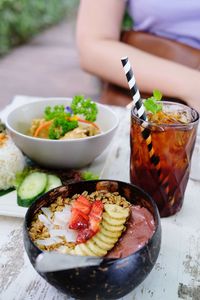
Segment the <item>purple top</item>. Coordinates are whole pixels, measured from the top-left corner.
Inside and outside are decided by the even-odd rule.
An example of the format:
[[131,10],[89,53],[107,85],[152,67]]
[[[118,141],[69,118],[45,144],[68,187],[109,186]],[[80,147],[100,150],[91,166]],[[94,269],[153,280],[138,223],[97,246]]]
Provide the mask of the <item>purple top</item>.
[[164,1],[160,0],[128,0],[128,10],[130,15],[134,20],[134,30],[139,31],[143,31],[152,33],[156,35],[165,37],[174,40],[178,41],[196,48],[200,49],[200,0],[168,0]]

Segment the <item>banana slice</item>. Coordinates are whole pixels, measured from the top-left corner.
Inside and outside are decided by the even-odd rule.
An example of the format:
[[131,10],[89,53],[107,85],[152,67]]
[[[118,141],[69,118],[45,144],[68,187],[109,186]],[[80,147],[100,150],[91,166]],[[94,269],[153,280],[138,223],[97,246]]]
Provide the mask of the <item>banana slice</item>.
[[107,252],[106,250],[100,248],[93,240],[93,239],[90,240],[86,242],[88,243],[86,243],[90,250],[96,254],[96,256],[105,256]]
[[76,247],[74,249],[74,254],[84,256],[88,255],[86,254],[84,254],[84,253],[80,247],[80,245],[76,245]]
[[100,240],[98,236],[94,236],[93,239],[95,242],[99,247],[107,252],[109,250],[113,248],[114,244],[113,242],[113,244],[109,244],[104,242],[101,240]]
[[129,208],[124,208],[118,205],[114,204],[105,204],[104,207],[105,211],[107,212],[109,216],[117,219],[127,218],[129,216],[130,210]]
[[75,247],[74,249],[70,249],[72,250],[68,253],[71,255],[77,255],[75,251]]
[[78,245],[85,255],[90,256],[96,256],[94,252],[90,250],[90,249],[87,245],[87,243],[82,243]]
[[118,236],[118,237],[110,237],[103,234],[102,229],[101,232],[99,232],[96,236],[96,237],[105,243],[106,243],[110,245],[114,245],[117,241],[119,236],[121,235],[121,231]]
[[100,231],[104,236],[111,238],[118,238],[120,236],[122,232],[120,231],[114,231],[116,232],[112,231],[106,230],[102,225]]
[[124,226],[122,225],[117,226],[113,226],[109,224],[104,220],[103,220],[102,224],[105,229],[109,231],[116,232],[122,232],[124,228]]
[[112,225],[117,226],[124,224],[126,220],[126,218],[122,218],[120,219],[114,218],[112,215],[112,217],[106,212],[104,213],[103,214],[103,220],[105,220],[108,224]]

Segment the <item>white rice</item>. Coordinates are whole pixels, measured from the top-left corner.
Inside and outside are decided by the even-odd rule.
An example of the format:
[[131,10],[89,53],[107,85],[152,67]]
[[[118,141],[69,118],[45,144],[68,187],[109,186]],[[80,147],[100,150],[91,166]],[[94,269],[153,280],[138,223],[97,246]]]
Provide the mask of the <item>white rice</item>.
[[13,186],[14,178],[15,180],[16,173],[22,171],[25,165],[25,159],[21,151],[16,147],[14,143],[9,136],[8,138],[3,145],[0,145],[0,190],[6,190]]

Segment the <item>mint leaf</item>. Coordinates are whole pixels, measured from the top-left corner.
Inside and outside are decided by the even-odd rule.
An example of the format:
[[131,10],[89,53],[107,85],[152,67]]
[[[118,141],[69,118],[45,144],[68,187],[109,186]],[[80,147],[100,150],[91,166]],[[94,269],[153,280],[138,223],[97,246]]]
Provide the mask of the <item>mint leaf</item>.
[[148,111],[152,112],[154,114],[161,110],[162,110],[162,106],[159,104],[157,104],[155,100],[153,99],[155,98],[148,98],[144,103],[145,109]]
[[162,93],[158,90],[153,90],[153,98],[154,96],[155,100],[160,101],[162,98]]
[[144,105],[146,110],[152,112],[154,114],[160,111],[162,111],[162,104],[157,103],[158,100],[159,102],[162,98],[162,95],[160,91],[156,90],[153,91],[153,96],[152,96],[148,98],[144,101]]

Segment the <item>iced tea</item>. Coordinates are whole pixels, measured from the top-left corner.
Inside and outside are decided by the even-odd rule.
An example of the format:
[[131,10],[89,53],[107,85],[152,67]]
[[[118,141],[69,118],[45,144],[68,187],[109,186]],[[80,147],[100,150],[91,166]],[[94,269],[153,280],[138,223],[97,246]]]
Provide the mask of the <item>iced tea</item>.
[[[173,215],[181,209],[183,202],[184,195],[189,176],[191,162],[191,158],[195,143],[199,118],[199,114],[193,109],[187,106],[177,103],[162,101],[163,105],[162,111],[158,113],[148,115],[148,121],[145,125],[135,114],[133,109],[131,113],[131,127],[130,144],[131,148],[130,165],[130,176],[131,182],[140,187],[150,194],[157,204],[161,217]],[[154,155],[153,160],[150,156],[150,150],[146,139],[142,134],[144,128],[151,138]]]

